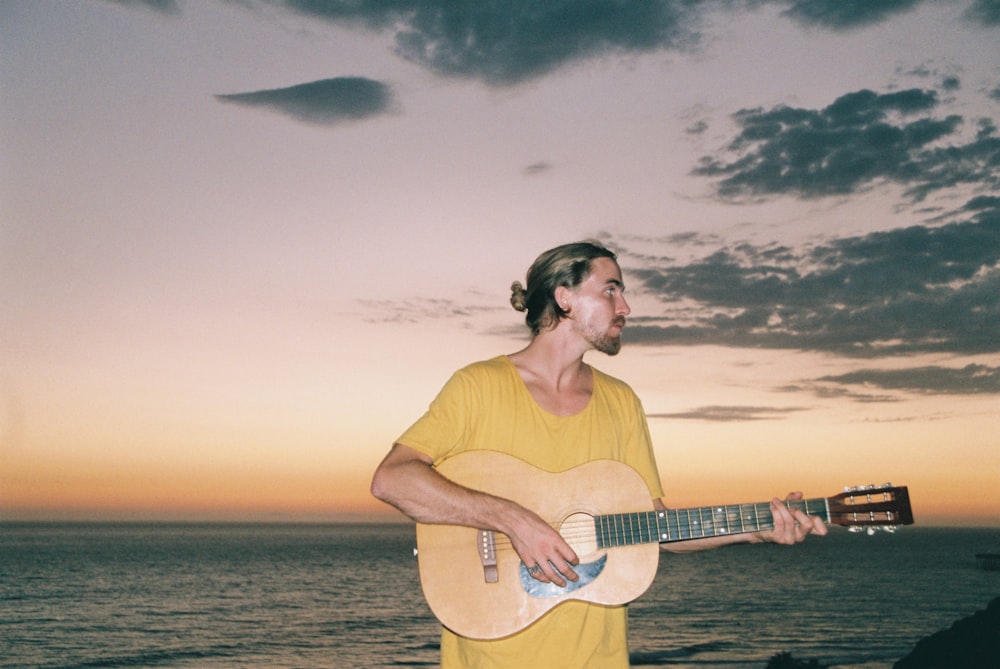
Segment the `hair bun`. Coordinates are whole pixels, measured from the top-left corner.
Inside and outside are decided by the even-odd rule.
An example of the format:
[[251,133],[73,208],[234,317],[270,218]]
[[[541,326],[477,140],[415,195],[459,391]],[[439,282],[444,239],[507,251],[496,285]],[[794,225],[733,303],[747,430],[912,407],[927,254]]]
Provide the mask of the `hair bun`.
[[512,295],[511,293],[510,303],[514,309],[521,312],[526,311],[526,294],[524,288],[520,281],[516,281],[511,284]]

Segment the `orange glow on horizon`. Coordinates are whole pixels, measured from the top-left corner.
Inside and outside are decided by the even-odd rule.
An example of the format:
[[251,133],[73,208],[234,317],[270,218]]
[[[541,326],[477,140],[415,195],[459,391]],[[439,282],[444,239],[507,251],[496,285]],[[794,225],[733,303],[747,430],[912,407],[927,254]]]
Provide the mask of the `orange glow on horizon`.
[[[406,522],[402,514],[370,496],[368,472],[354,471],[333,475],[328,472],[275,476],[263,471],[222,477],[208,472],[178,476],[165,474],[127,477],[105,474],[101,476],[55,475],[51,471],[42,476],[37,474],[15,481],[5,474],[0,499],[0,520],[105,520],[334,521]],[[958,497],[948,487],[927,479],[908,483],[916,526],[969,526],[1000,527],[1000,500],[988,486],[966,490]],[[668,507],[677,508],[766,501],[771,491],[763,476],[738,482],[691,478],[676,484],[665,480]],[[836,496],[843,488],[823,484],[822,480],[805,491],[807,497]]]

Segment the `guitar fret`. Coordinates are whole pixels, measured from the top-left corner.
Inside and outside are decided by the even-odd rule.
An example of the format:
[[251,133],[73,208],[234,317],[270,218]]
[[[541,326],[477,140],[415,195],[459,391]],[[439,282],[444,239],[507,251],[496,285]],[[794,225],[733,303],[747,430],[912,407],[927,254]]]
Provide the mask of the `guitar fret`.
[[[627,546],[644,543],[660,543],[743,533],[773,529],[774,520],[770,512],[770,503],[763,502],[711,507],[698,507],[674,510],[609,514],[594,516],[594,527],[598,548]],[[817,515],[828,522],[829,513],[826,499],[787,501],[789,508],[802,510],[809,515]]]
[[714,520],[714,532],[715,536],[724,535],[729,533],[729,518],[727,510],[725,507],[718,507],[715,509]]
[[666,542],[671,540],[669,524],[667,521],[667,514],[665,510],[661,510],[656,512],[654,521],[656,525],[657,538],[659,542]]
[[758,515],[762,520],[761,529],[766,530],[774,529],[774,519],[770,509],[770,504],[765,505],[764,503],[759,503]]

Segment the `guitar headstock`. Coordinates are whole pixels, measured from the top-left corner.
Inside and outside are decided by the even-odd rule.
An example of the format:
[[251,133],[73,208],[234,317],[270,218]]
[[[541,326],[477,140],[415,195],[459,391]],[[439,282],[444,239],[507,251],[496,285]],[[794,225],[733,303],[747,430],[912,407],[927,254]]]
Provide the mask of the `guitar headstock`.
[[907,488],[887,484],[880,486],[872,485],[845,489],[843,493],[828,499],[830,522],[846,527],[853,532],[865,531],[870,535],[879,530],[892,532],[900,525],[909,525],[914,523]]

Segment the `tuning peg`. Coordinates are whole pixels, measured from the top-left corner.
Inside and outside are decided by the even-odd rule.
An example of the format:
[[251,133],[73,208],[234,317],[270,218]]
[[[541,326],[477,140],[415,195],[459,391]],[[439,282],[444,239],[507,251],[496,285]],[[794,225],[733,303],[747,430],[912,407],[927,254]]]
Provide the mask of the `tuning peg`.
[[895,533],[898,528],[894,525],[878,526],[868,526],[854,525],[847,528],[850,533],[858,533],[865,532],[868,536],[872,536],[878,532]]

